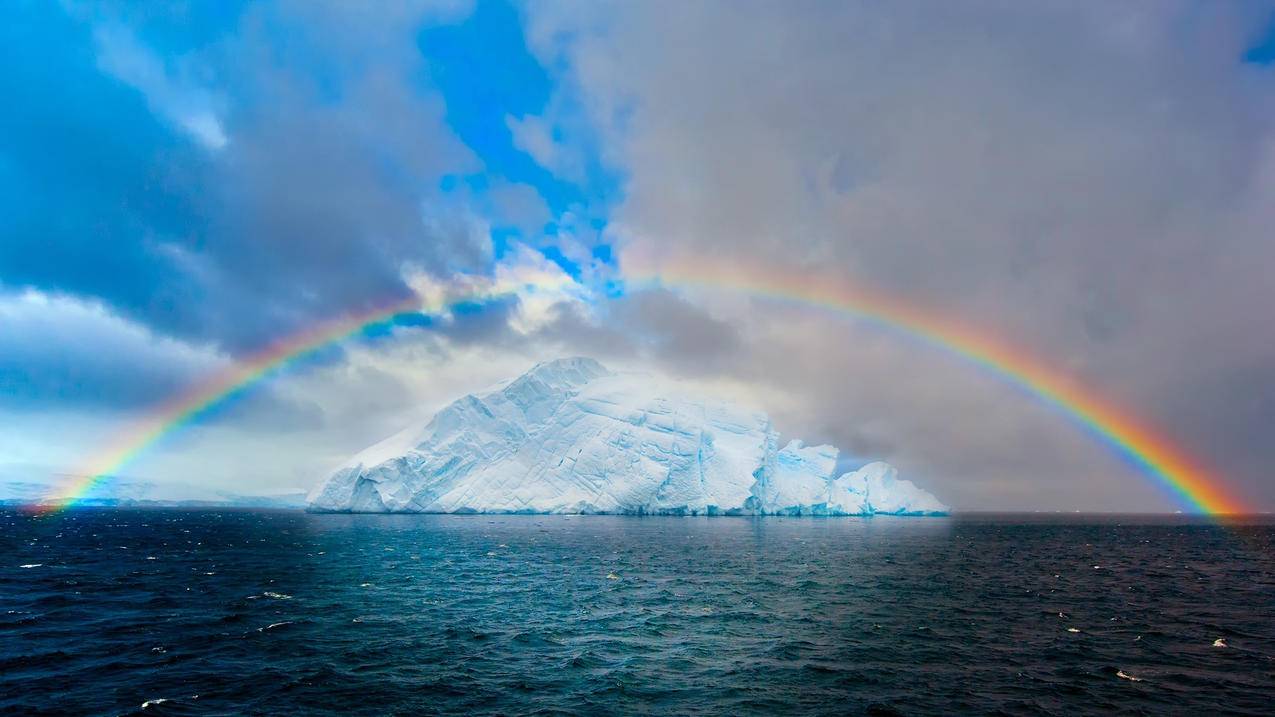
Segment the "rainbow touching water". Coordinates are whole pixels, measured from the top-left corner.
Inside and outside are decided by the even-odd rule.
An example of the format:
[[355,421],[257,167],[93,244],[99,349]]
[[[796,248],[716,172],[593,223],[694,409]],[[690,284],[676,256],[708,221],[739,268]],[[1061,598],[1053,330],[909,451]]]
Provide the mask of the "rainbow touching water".
[[884,293],[808,275],[784,275],[772,270],[761,273],[699,261],[693,270],[663,269],[645,280],[656,285],[730,291],[826,309],[903,335],[961,359],[1044,403],[1101,441],[1190,510],[1213,515],[1231,515],[1245,512],[1243,504],[1232,495],[1219,478],[1205,469],[1170,440],[1102,396],[1097,389],[1087,387],[1028,352],[946,316]]
[[111,448],[94,457],[85,469],[77,471],[48,506],[52,510],[72,506],[96,486],[116,475],[149,447],[257,383],[322,350],[378,328],[391,328],[400,318],[436,316],[465,303],[488,301],[541,291],[555,291],[571,284],[565,277],[539,276],[528,282],[503,280],[447,298],[436,296],[429,299],[413,296],[321,324],[278,341],[258,352],[238,360],[232,368],[212,376],[157,407],[143,420],[113,442]]
[[300,359],[326,346],[340,342],[377,324],[390,324],[400,315],[414,313],[421,301],[414,298],[354,314],[291,336],[239,361],[229,370],[212,376],[155,408],[147,418],[132,427],[131,431],[113,442],[113,447],[95,458],[89,469],[78,476],[62,490],[54,508],[72,505],[96,486],[109,478],[166,435],[194,421],[201,415],[246,388],[260,381],[287,364]]
[[[1044,403],[1114,450],[1190,511],[1218,515],[1244,513],[1243,505],[1227,491],[1218,477],[1207,471],[1172,442],[1103,397],[1097,390],[1084,386],[1025,351],[944,316],[892,296],[813,277],[707,268],[705,261],[686,271],[664,269],[658,274],[630,277],[630,287],[654,286],[678,289],[723,290],[829,310],[899,334],[962,359]],[[290,337],[240,361],[233,367],[166,403],[96,459],[61,494],[56,506],[71,505],[108,477],[115,475],[156,442],[200,417],[230,397],[323,348],[340,343],[381,325],[390,326],[401,316],[437,313],[448,306],[425,307],[420,298],[414,298],[340,319]],[[520,287],[503,286],[467,295],[459,303],[513,295],[518,290],[537,290],[554,286],[524,285]]]

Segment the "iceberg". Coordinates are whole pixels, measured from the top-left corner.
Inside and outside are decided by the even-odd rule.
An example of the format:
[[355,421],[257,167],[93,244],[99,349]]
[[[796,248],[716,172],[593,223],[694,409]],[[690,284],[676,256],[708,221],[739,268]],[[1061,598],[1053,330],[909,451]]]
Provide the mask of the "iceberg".
[[566,358],[539,364],[521,376],[481,393],[465,396],[440,410],[427,425],[410,427],[352,457],[311,492],[307,505],[312,512],[435,513],[594,513],[696,515],[937,515],[949,510],[931,494],[898,477],[895,468],[879,461],[837,476],[838,449],[829,445],[807,446],[796,439],[779,448],[779,436],[767,415],[726,402],[688,396],[682,386],[642,373],[614,372],[590,358]]

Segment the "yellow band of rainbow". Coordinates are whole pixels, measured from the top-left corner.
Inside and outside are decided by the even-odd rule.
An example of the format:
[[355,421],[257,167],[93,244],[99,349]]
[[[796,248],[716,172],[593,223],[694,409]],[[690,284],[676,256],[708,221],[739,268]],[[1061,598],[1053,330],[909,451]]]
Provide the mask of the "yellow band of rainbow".
[[1169,494],[1186,510],[1220,516],[1245,513],[1245,506],[1232,495],[1221,479],[1205,469],[1170,440],[1098,392],[1026,351],[942,314],[878,291],[811,275],[785,276],[773,270],[753,273],[735,266],[698,262],[692,271],[666,267],[640,281],[674,288],[725,291],[823,309],[897,333],[961,359],[1042,402],[1103,443]]
[[[718,271],[698,265],[691,271],[662,270],[657,274],[629,279],[634,287],[652,285],[675,289],[723,290],[828,310],[893,331],[962,359],[1047,404],[1138,467],[1141,474],[1168,491],[1187,510],[1215,515],[1244,513],[1242,504],[1230,494],[1218,477],[1205,470],[1174,443],[1105,398],[1097,390],[1085,386],[1023,350],[936,312],[882,293],[814,277],[784,277],[774,273],[747,273],[736,267]],[[115,475],[162,438],[191,423],[222,402],[322,348],[341,343],[382,325],[391,326],[400,316],[436,313],[448,307],[423,307],[421,299],[414,297],[304,330],[237,362],[233,368],[214,376],[161,405],[105,452],[95,457],[87,469],[61,492],[60,506],[71,505],[108,477]],[[515,295],[513,287],[471,294],[453,304]]]

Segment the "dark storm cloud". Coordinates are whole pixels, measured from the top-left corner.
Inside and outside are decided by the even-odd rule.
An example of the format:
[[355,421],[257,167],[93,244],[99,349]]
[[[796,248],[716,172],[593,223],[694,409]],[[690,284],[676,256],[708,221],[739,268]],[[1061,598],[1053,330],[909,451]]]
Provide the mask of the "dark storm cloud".
[[221,16],[221,33],[194,36],[182,17],[150,12],[142,23],[127,8],[18,4],[6,8],[0,95],[8,108],[0,121],[4,218],[0,220],[0,283],[102,299],[124,315],[174,335],[218,343],[237,351],[327,316],[386,303],[409,295],[401,275],[405,266],[435,272],[481,268],[487,260],[485,239],[464,207],[442,201],[438,187],[442,175],[475,167],[474,159],[449,131],[412,43],[425,13],[400,13],[378,26],[356,11],[344,22],[340,5],[256,5]]

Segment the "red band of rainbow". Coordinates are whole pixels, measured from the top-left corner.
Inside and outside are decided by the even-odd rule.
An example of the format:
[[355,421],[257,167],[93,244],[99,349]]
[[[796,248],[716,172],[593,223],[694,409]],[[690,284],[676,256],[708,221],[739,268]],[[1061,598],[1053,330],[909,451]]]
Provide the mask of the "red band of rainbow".
[[[636,279],[635,288],[645,284],[673,288],[723,290],[824,309],[902,334],[980,368],[1050,406],[1137,466],[1142,474],[1170,492],[1187,510],[1215,515],[1244,513],[1242,504],[1228,492],[1218,477],[1207,471],[1171,441],[1102,396],[1021,349],[941,315],[884,294],[812,277],[787,280],[772,273],[745,273],[735,267],[717,272],[699,265],[691,272],[663,270],[658,275]],[[160,406],[105,452],[95,458],[82,476],[64,488],[59,506],[72,505],[95,486],[120,471],[165,436],[193,422],[215,406],[321,348],[340,343],[380,325],[390,325],[399,315],[426,313],[416,297],[339,319],[294,335],[240,361],[232,369],[212,377]],[[507,288],[504,293],[486,292],[467,297],[464,301],[512,295]]]

